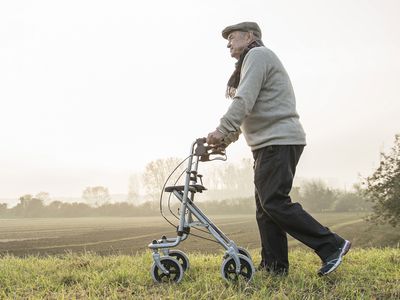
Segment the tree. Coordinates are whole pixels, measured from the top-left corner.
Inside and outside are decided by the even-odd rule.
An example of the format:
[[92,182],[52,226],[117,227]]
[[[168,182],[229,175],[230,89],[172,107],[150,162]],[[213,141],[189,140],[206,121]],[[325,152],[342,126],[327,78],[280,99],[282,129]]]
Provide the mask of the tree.
[[[146,165],[145,170],[143,175],[143,179],[146,190],[148,194],[153,200],[157,199],[166,180],[171,173],[179,164],[181,160],[177,158],[169,158],[165,159],[159,159],[151,162]],[[174,184],[178,177],[182,172],[186,166],[186,164],[184,164],[173,174],[177,175],[170,179],[168,184]],[[184,173],[183,179],[185,175]]]
[[215,164],[206,169],[204,176],[204,184],[208,191],[205,198],[209,200],[215,200],[247,198],[254,195],[255,190],[254,185],[253,159],[244,158],[238,163],[233,163]]
[[400,134],[395,135],[395,142],[389,154],[381,153],[380,165],[374,172],[373,174],[365,179],[364,184],[366,187],[366,194],[374,204],[373,209],[373,214],[370,219],[372,221],[376,223],[388,223],[395,227],[400,224]]
[[247,197],[254,194],[254,183],[253,176],[254,178],[253,169],[253,163],[251,159],[242,159],[239,165],[232,164],[228,164],[223,170],[223,179],[224,187],[227,191],[227,194],[231,197]]
[[0,216],[6,215],[7,211],[8,204],[6,203],[0,203]]
[[337,191],[337,200],[335,204],[334,210],[338,212],[357,211],[371,211],[371,206],[370,202],[368,202],[364,192],[359,184],[353,185],[354,191],[346,192],[348,191]]
[[140,184],[141,184],[140,180],[140,176],[137,174],[132,174],[129,178],[128,188],[128,192],[127,201],[130,203],[134,204],[138,204],[139,200],[140,190]]
[[319,180],[314,180],[305,182],[301,189],[301,195],[302,203],[306,209],[315,212],[320,212],[328,210],[332,208],[336,199],[336,193],[328,187],[326,185],[323,181]]
[[62,214],[62,210],[63,202],[56,200],[57,201],[52,201],[46,208],[48,218],[49,217],[57,217],[61,215]]
[[14,212],[15,210],[17,216],[24,217],[38,217],[42,216],[44,212],[44,208],[43,201],[34,197],[30,194],[25,194],[27,195],[24,195],[19,198],[19,202],[14,209]]
[[84,190],[82,194],[82,198],[87,202],[87,204],[95,206],[99,206],[108,202],[111,198],[109,194],[108,188],[101,186],[97,186],[93,187],[88,187]]
[[49,204],[51,202],[51,198],[49,194],[50,193],[44,192],[42,191],[35,195],[35,198],[38,199],[42,200],[44,204]]
[[293,186],[290,192],[290,194],[289,194],[292,200],[292,202],[297,202],[301,200],[299,199],[303,198],[301,196],[301,188],[297,186]]

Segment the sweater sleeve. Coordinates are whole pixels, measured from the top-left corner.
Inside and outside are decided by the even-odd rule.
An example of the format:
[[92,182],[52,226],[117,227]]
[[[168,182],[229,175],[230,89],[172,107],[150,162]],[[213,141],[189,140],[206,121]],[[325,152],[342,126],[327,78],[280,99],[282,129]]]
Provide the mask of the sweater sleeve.
[[240,127],[245,118],[250,114],[257,99],[260,91],[266,79],[267,73],[267,60],[264,53],[256,48],[252,48],[246,56],[243,62],[240,81],[234,97],[232,103],[225,114],[220,120],[220,125],[216,128],[221,132],[226,135],[232,132],[240,132]]

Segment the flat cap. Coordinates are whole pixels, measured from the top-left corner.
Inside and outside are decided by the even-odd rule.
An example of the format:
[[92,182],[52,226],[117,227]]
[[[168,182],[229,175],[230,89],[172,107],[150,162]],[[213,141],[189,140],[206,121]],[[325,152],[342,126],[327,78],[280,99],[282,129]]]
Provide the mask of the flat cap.
[[222,31],[222,35],[224,39],[227,39],[230,33],[234,31],[251,32],[253,32],[256,37],[260,39],[261,39],[262,35],[261,30],[257,23],[253,22],[242,22],[234,25],[228,26]]

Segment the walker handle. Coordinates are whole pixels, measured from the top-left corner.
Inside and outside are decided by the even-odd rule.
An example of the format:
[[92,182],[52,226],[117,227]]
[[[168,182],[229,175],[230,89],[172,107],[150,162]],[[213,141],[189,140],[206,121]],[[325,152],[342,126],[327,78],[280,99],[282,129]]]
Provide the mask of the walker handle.
[[[200,161],[206,162],[204,161],[221,160],[226,160],[227,158],[225,149],[224,144],[218,145],[205,145],[206,143],[206,138],[198,138],[196,141],[196,148],[194,154],[195,155],[200,157]],[[212,159],[210,159],[211,154],[212,155],[216,156],[220,156],[221,157],[216,157]]]

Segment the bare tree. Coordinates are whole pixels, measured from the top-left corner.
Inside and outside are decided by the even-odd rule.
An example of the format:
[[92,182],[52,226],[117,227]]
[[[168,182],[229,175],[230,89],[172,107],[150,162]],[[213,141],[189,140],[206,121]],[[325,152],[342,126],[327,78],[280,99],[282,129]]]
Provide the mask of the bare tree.
[[[181,160],[177,158],[169,158],[165,159],[159,159],[151,162],[146,165],[143,177],[144,184],[148,195],[154,200],[159,196],[164,183],[170,174],[179,164]],[[170,180],[168,184],[174,184],[175,181],[185,168],[187,166],[184,164],[179,167],[175,174]]]
[[111,198],[109,194],[108,188],[101,186],[97,186],[93,187],[88,187],[84,190],[82,194],[82,198],[87,202],[85,203],[95,206],[99,206],[108,202]]
[[210,189],[209,197],[214,200],[221,199],[240,198],[254,195],[253,172],[252,166],[253,164],[251,159],[242,159],[239,164],[233,163],[223,165],[217,168],[209,169],[205,176],[206,187]]
[[49,194],[49,193],[41,191],[42,192],[37,193],[35,196],[36,199],[39,199],[43,201],[43,203],[47,205],[48,204],[51,202],[51,198]]
[[337,194],[336,191],[330,188],[321,180],[312,180],[305,182],[302,186],[300,190],[301,195],[302,203],[307,210],[314,212],[321,212],[329,210],[333,207],[337,198]]
[[132,174],[131,176],[130,174],[128,185],[128,192],[127,201],[130,203],[134,204],[138,204],[138,203],[140,199],[139,199],[141,187],[141,178],[139,174]]

